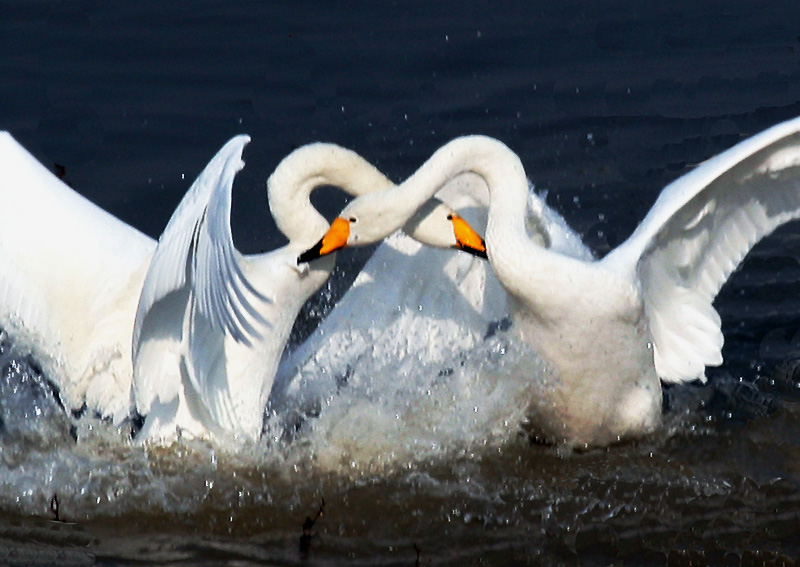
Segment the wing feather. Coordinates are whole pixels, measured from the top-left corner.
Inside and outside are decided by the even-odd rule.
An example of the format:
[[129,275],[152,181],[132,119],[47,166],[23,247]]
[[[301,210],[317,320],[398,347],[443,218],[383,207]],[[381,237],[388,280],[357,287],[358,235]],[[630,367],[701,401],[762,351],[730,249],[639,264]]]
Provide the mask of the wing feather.
[[[274,300],[259,303],[263,323],[253,323],[258,326],[251,345],[237,340],[230,333],[222,333],[199,308],[191,308],[187,328],[187,371],[189,379],[212,423],[229,432],[241,432],[255,439],[261,432],[263,413],[279,361],[296,316],[304,302],[326,280],[329,269],[325,267],[300,274],[296,269],[297,248],[288,246],[266,254],[242,258],[243,273],[251,281],[259,281],[259,290]],[[332,267],[332,257],[327,263]]]
[[74,191],[43,166],[7,132],[0,132],[0,210],[4,211],[0,225],[0,325],[13,335],[18,345],[31,348],[50,379],[56,382],[65,405],[79,409],[84,402],[94,409],[119,421],[128,415],[130,407],[130,351],[132,323],[142,281],[156,242],[113,216]]
[[756,243],[782,224],[800,216],[800,117],[778,125],[743,142],[707,161],[666,187],[647,216],[629,239],[604,259],[606,265],[619,272],[638,275],[654,346],[656,371],[667,383],[704,379],[705,365],[720,365],[723,339],[718,314],[711,303],[726,280]]
[[262,320],[252,299],[264,299],[245,278],[239,265],[240,257],[233,245],[230,223],[231,192],[234,176],[242,167],[241,153],[250,138],[242,134],[228,142],[210,162],[194,183],[176,210],[162,235],[150,266],[140,298],[134,331],[134,356],[138,352],[144,320],[157,303],[171,293],[189,286],[199,307],[211,322],[238,340],[249,345],[258,332],[251,322]]
[[[177,208],[160,239],[142,289],[134,329],[134,390],[138,409],[145,414],[157,398],[164,404],[184,392],[194,418],[209,428],[216,429],[215,416],[235,411],[220,409],[230,406],[224,347],[229,341],[241,345],[241,349],[249,349],[261,340],[269,324],[262,313],[271,300],[255,289],[241,268],[244,260],[233,245],[230,223],[231,195],[234,176],[243,166],[241,154],[250,137],[242,135],[231,139],[206,166]],[[189,382],[191,389],[181,388],[181,382]]]

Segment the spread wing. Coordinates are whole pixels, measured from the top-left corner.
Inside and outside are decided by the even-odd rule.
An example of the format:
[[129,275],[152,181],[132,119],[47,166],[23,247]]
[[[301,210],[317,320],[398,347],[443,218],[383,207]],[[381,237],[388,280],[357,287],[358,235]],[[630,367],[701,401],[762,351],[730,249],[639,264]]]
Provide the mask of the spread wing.
[[249,295],[260,296],[242,274],[239,254],[234,248],[230,226],[231,192],[234,177],[244,164],[241,158],[243,148],[251,139],[245,135],[240,135],[229,141],[212,159],[191,187],[173,215],[160,239],[143,287],[136,319],[134,334],[134,352],[136,352],[144,319],[158,301],[187,285],[191,287],[199,307],[212,323],[224,329],[239,341],[249,343],[257,333],[252,323],[261,319],[250,300]]
[[75,192],[41,164],[6,132],[0,132],[0,210],[4,211],[0,225],[0,323],[19,345],[32,349],[50,379],[57,384],[64,404],[77,410],[85,403],[91,408],[120,421],[129,414],[131,380],[130,351],[133,316],[146,269],[155,246],[155,241],[119,220]]
[[720,288],[754,245],[780,225],[800,216],[800,117],[778,125],[749,139],[710,159],[666,187],[646,217],[630,238],[602,261],[612,269],[629,275],[637,273],[653,340],[656,370],[663,381],[674,382],[704,379],[705,365],[720,365],[723,339],[720,327],[720,318],[712,303]]
[[[265,322],[260,312],[261,305],[270,300],[254,289],[242,270],[242,257],[234,248],[230,226],[231,194],[234,176],[243,166],[241,154],[250,137],[241,134],[229,141],[209,163],[191,187],[173,215],[160,239],[148,271],[141,294],[135,323],[133,340],[135,397],[140,411],[146,414],[155,398],[165,401],[178,395],[183,370],[177,362],[188,349],[182,344],[190,316],[201,317],[207,326],[223,337],[228,337],[248,347],[261,338],[261,327]],[[201,396],[213,386],[201,380],[194,386]],[[203,376],[198,372],[189,372],[190,377]]]

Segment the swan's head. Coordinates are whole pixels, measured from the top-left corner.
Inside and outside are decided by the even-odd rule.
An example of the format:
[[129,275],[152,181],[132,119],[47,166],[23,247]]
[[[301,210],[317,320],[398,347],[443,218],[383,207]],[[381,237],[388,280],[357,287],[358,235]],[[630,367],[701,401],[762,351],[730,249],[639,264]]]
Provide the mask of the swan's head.
[[[298,263],[308,262],[349,246],[363,246],[377,242],[388,236],[396,225],[391,212],[382,208],[379,199],[381,193],[372,193],[352,201],[332,223],[328,231],[318,243],[298,257]],[[464,251],[475,256],[486,259],[486,249],[484,240],[467,222],[446,205],[436,199],[425,202],[403,227],[404,232],[426,245],[441,248],[452,248]]]

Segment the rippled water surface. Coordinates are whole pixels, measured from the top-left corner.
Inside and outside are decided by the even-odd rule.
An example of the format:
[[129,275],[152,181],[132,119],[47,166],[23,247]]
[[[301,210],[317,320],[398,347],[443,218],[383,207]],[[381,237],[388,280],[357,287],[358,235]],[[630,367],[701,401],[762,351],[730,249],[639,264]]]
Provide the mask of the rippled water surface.
[[[792,564],[800,558],[800,375],[794,375],[800,361],[800,227],[787,225],[755,248],[716,300],[726,338],[724,366],[708,370],[709,382],[665,388],[665,428],[651,438],[602,450],[571,454],[529,442],[523,423],[526,375],[537,371],[536,359],[500,331],[464,358],[435,365],[423,359],[403,368],[405,382],[393,379],[401,370],[375,366],[372,385],[353,398],[344,397],[290,433],[273,422],[259,444],[223,447],[188,441],[164,448],[146,448],[129,441],[133,422],[118,429],[88,412],[65,413],[36,360],[4,332],[0,342],[0,562],[15,565],[574,565]],[[350,146],[398,181],[410,173],[441,145],[457,135],[479,133],[498,137],[520,155],[531,180],[600,256],[628,236],[665,184],[739,140],[800,113],[800,12],[795,3],[674,2],[665,10],[620,2],[569,2],[547,5],[439,2],[380,4],[301,2],[281,6],[230,2],[108,3],[0,2],[0,129],[6,129],[47,166],[61,165],[71,186],[125,221],[156,238],[195,176],[226,139],[243,131],[253,137],[235,185],[232,223],[237,246],[244,252],[266,251],[283,243],[265,206],[265,179],[281,158],[298,145],[319,140]],[[346,287],[369,252],[345,255],[329,285],[304,309],[293,336],[299,343]],[[342,208],[343,199],[333,190],[316,199],[329,216]]]

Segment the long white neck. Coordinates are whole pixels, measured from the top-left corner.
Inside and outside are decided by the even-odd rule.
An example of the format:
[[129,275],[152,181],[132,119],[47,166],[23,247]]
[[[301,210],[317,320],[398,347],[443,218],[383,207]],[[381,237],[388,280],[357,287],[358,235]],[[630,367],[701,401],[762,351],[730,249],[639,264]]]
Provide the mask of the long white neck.
[[316,188],[327,185],[335,186],[354,196],[387,189],[394,186],[381,172],[354,152],[333,144],[313,143],[297,149],[283,159],[268,180],[268,195],[269,205],[278,227],[291,243],[307,248],[317,242],[328,228],[328,221],[315,209],[310,200],[310,195]]
[[525,225],[528,194],[528,184],[523,167],[517,155],[500,141],[484,136],[469,136],[456,139],[443,146],[409,178],[403,183],[381,195],[367,198],[373,214],[378,214],[386,221],[380,224],[381,231],[387,234],[399,228],[414,212],[418,207],[454,178],[465,173],[472,173],[482,178],[489,190],[490,202],[486,239],[489,257],[495,267],[505,259],[505,248],[531,255],[541,253],[544,249],[533,244],[527,236]]
[[534,242],[528,235],[526,224],[529,191],[524,169],[517,155],[500,141],[484,136],[469,136],[456,139],[443,146],[405,182],[381,194],[369,195],[355,201],[342,212],[345,217],[350,215],[381,218],[380,223],[360,227],[360,235],[364,243],[378,241],[404,224],[419,206],[457,176],[469,173],[479,176],[488,188],[490,199],[486,239],[488,257],[497,276],[507,290],[533,308],[534,312],[543,313],[563,294],[551,293],[555,286],[571,286],[572,276],[585,269],[586,263],[548,249]]

